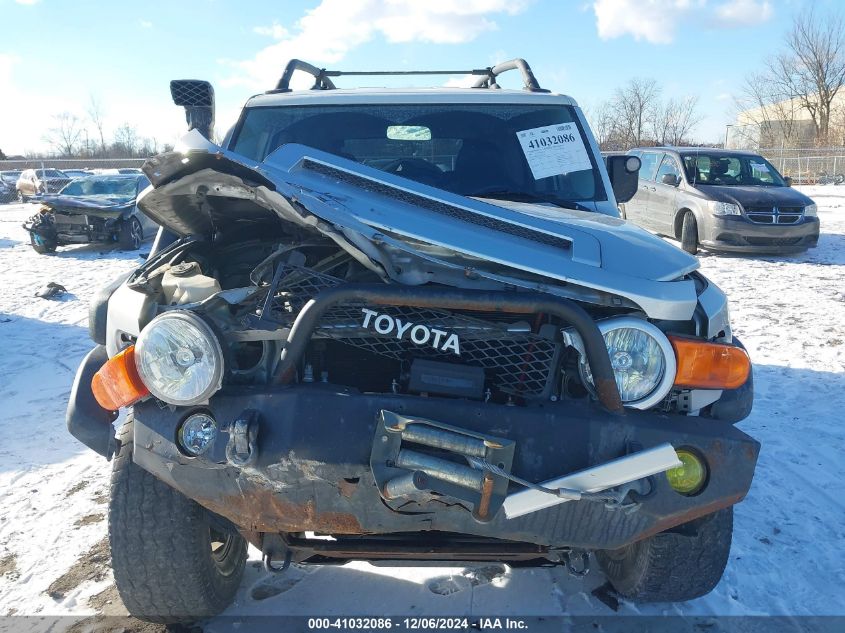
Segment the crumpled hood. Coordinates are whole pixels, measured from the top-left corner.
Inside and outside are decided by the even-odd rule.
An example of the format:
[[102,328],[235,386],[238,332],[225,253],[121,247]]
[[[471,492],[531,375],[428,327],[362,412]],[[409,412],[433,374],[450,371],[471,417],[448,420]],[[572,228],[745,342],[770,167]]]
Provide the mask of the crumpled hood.
[[139,206],[150,217],[180,235],[224,233],[231,227],[286,221],[318,230],[392,282],[413,285],[433,282],[465,287],[491,287],[491,283],[514,285],[571,297],[580,288],[596,295],[585,299],[608,305],[640,307],[652,318],[690,319],[697,303],[694,281],[684,276],[698,267],[697,260],[666,242],[619,219],[597,213],[572,211],[546,205],[481,200],[457,195],[301,145],[286,144],[259,163],[215,146],[195,132],[184,139],[189,151],[150,158],[144,169],[154,186],[139,197]]
[[59,209],[63,212],[73,214],[74,212],[83,213],[99,212],[120,213],[135,206],[135,200],[131,197],[99,196],[76,196],[52,194],[42,195],[39,201],[53,209]]
[[699,267],[698,259],[673,246],[653,234],[621,219],[598,213],[566,209],[544,204],[532,204],[500,200],[486,200],[493,204],[514,210],[520,213],[559,224],[563,233],[569,227],[576,227],[588,233],[599,241],[601,249],[601,268],[651,280],[669,280],[677,278],[679,270],[690,271]]
[[802,207],[813,203],[812,199],[791,187],[757,186],[696,185],[697,189],[715,201],[737,203],[744,207],[748,206],[753,207],[781,206],[786,207]]

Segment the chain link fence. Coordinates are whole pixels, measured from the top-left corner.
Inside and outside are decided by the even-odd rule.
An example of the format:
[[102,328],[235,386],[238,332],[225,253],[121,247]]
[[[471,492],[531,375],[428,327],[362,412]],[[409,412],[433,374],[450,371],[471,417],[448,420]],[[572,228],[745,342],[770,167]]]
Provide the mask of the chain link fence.
[[93,174],[131,173],[137,171],[142,166],[146,159],[142,158],[128,158],[42,159],[22,159],[0,160],[0,204],[16,203],[19,199],[19,194],[16,186],[21,172],[29,169],[44,170],[56,169],[62,171],[64,175],[47,172],[48,180],[46,191],[52,193],[58,190],[74,178],[83,177]]
[[146,159],[142,158],[97,158],[75,159],[59,159],[34,159],[0,160],[0,171],[34,169],[71,169],[91,171],[127,168],[140,168]]
[[[845,147],[830,147],[826,148],[768,148],[760,149],[759,153],[772,163],[783,175],[791,177],[795,184],[826,184],[840,180],[845,184]],[[139,169],[147,159],[141,158],[104,158],[64,159],[41,159],[0,160],[0,171],[51,168],[62,170],[71,169],[95,172],[102,170]]]
[[845,147],[814,148],[793,149],[783,148],[774,148],[760,149],[759,153],[775,166],[780,173],[791,178],[795,184],[845,184]]

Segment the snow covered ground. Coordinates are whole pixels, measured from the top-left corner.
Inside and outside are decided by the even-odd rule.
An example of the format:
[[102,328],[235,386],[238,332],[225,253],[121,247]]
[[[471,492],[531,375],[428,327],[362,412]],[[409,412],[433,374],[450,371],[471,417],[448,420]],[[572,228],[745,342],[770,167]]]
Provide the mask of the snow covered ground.
[[[755,480],[747,499],[736,508],[734,542],[723,582],[708,596],[685,604],[638,607],[623,602],[618,614],[733,615],[845,615],[845,499],[841,491],[845,476],[843,412],[845,408],[845,186],[804,188],[818,202],[823,234],[818,247],[805,254],[782,257],[732,257],[701,254],[702,271],[725,290],[730,298],[735,334],[743,340],[755,364],[756,398],[754,412],[740,427],[763,443]],[[91,246],[63,248],[54,257],[34,254],[20,223],[35,210],[34,205],[0,205],[0,492],[0,615],[82,615],[121,613],[109,572],[105,517],[109,464],[73,440],[65,430],[64,412],[75,369],[91,345],[87,335],[87,303],[101,285],[139,264],[138,254]],[[519,570],[498,566],[385,568],[358,562],[339,567],[293,569],[279,578],[266,577],[253,550],[240,594],[227,614],[416,614],[610,615],[614,612],[590,593],[605,581],[596,569],[583,582],[559,570]],[[43,300],[32,295],[49,280],[63,284],[69,292],[59,300]],[[224,628],[222,622],[210,622],[205,629]]]

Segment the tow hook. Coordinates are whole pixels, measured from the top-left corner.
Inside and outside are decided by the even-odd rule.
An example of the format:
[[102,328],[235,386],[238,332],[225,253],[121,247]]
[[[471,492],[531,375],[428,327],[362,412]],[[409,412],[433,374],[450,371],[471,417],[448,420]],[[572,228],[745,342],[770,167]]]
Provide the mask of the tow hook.
[[[590,572],[589,556],[589,552],[583,551],[578,553],[574,552],[565,552],[562,556],[562,561],[566,567],[569,574],[575,577],[584,577]],[[573,561],[575,557],[581,558],[581,563],[580,568],[576,567]]]
[[226,448],[226,455],[228,462],[237,467],[251,466],[257,461],[258,451],[256,445],[260,415],[256,410],[247,409],[243,411],[230,427],[230,436]]
[[[292,558],[292,552],[280,535],[271,534],[265,534],[262,539],[262,560],[265,571],[271,574],[280,574],[286,571],[290,566]],[[273,558],[283,553],[283,561],[281,566],[277,567],[273,565]]]

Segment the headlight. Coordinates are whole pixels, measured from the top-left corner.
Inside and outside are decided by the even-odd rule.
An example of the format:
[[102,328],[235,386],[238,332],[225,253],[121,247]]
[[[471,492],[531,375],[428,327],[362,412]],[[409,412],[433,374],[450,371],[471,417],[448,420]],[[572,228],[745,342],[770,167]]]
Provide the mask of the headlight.
[[[661,401],[671,389],[676,375],[676,360],[672,346],[665,334],[654,325],[641,319],[630,317],[621,317],[602,321],[597,324],[604,337],[620,396],[624,405],[638,409],[648,409]],[[588,362],[581,362],[582,378],[590,385],[594,384]]]
[[154,396],[167,403],[179,406],[193,405],[205,401],[221,387],[223,372],[223,358],[219,341],[209,326],[195,314],[185,311],[171,311],[158,316],[140,333],[135,348],[135,361],[140,378]]
[[733,215],[737,216],[741,215],[741,210],[738,204],[722,202],[710,202],[711,211],[715,215],[724,216]]
[[805,217],[813,217],[817,216],[817,205],[813,203],[804,207],[804,213]]

